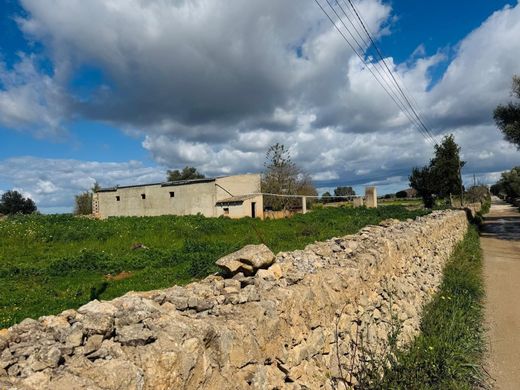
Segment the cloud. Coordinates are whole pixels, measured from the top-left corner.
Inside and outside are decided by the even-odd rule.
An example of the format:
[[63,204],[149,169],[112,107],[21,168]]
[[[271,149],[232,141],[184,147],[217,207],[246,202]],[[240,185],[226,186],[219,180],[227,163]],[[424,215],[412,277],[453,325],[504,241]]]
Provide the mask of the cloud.
[[164,181],[166,172],[160,168],[143,166],[141,162],[133,161],[117,163],[56,159],[47,159],[31,157],[18,157],[0,161],[0,188],[7,190],[13,188],[30,197],[36,202],[39,210],[45,212],[71,212],[74,204],[74,196],[91,188],[97,180],[101,186],[125,185]]
[[50,137],[57,138],[65,133],[62,122],[66,116],[66,97],[60,86],[53,77],[41,73],[38,66],[38,56],[20,54],[20,59],[12,69],[7,69],[5,63],[0,62],[0,125],[22,131],[30,131],[41,137]]
[[[224,5],[216,0],[119,0],[105,1],[53,0],[44,3],[38,0],[20,0],[28,15],[17,22],[27,38],[42,43],[52,65],[52,72],[43,72],[36,56],[24,55],[13,69],[0,68],[0,124],[11,128],[37,131],[41,134],[62,134],[68,121],[75,118],[107,122],[132,136],[142,137],[142,144],[159,166],[177,168],[192,164],[209,176],[262,170],[266,148],[277,141],[288,145],[295,162],[311,174],[320,187],[376,183],[386,190],[396,190],[406,186],[411,166],[427,164],[433,148],[410,124],[312,1],[286,0],[228,0]],[[497,11],[459,43],[443,77],[432,86],[431,68],[449,60],[442,52],[426,58],[421,45],[405,63],[399,64],[389,57],[385,60],[400,76],[437,138],[452,131],[462,147],[467,171],[489,178],[518,163],[518,152],[502,140],[492,123],[491,111],[499,103],[508,99],[512,73],[520,73],[520,4]],[[20,170],[20,177],[27,175],[33,181],[19,184],[20,179],[10,176],[9,183],[28,189],[45,204],[58,205],[60,191],[69,191],[68,198],[76,191],[91,186],[91,169],[110,185],[157,176],[161,168],[136,167],[137,175],[130,174],[127,166],[74,162],[81,173],[59,183],[39,170],[40,177]],[[389,5],[378,0],[364,0],[358,4],[371,30],[378,36],[390,33],[394,16]],[[103,79],[93,87],[91,95],[79,97],[70,80],[81,76],[85,65],[98,70]],[[45,160],[45,167],[68,165],[57,160]],[[3,167],[17,165],[11,160],[5,160]]]

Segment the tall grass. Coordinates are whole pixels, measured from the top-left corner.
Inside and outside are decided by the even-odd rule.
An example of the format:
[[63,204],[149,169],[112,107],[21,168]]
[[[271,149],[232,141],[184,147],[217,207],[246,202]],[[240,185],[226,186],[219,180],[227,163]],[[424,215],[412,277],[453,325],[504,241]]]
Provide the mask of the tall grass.
[[[0,221],[0,328],[6,327],[25,318],[57,313],[65,309],[77,307],[94,298],[110,299],[131,290],[146,290],[186,283],[195,278],[201,278],[216,271],[214,263],[218,258],[251,243],[265,243],[275,252],[299,249],[314,241],[353,233],[369,224],[376,224],[387,218],[405,219],[425,214],[423,210],[409,211],[401,207],[390,206],[377,209],[330,208],[314,211],[305,215],[297,215],[290,219],[261,221],[248,218],[235,220],[197,216],[127,217],[99,221],[65,215],[41,216],[22,216]],[[106,276],[118,274],[123,271],[130,273],[126,279],[116,280]]]
[[[471,227],[463,241],[459,244],[444,271],[444,279],[440,290],[431,303],[425,307],[421,324],[421,333],[409,347],[396,353],[391,359],[384,361],[389,364],[378,366],[376,370],[366,373],[360,384],[360,388],[381,389],[470,389],[484,387],[487,382],[481,365],[484,349],[483,314],[483,303],[484,291],[482,275],[482,257],[477,228]],[[384,376],[380,376],[382,370]]]

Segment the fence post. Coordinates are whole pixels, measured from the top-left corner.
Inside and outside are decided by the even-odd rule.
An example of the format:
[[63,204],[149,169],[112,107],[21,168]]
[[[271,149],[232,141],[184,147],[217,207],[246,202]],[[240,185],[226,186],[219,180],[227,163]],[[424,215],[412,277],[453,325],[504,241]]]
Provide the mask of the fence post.
[[307,198],[306,196],[302,196],[302,213],[305,214],[307,213],[307,203],[306,205]]

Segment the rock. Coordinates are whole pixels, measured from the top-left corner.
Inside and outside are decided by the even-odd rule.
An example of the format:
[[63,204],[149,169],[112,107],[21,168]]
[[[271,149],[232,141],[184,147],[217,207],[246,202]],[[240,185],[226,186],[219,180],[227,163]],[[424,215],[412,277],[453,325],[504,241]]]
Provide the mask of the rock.
[[269,269],[259,269],[256,274],[258,278],[274,281],[276,279],[274,273]]
[[54,368],[58,366],[62,358],[61,351],[56,347],[54,346],[49,348],[43,348],[34,354],[30,356],[27,362],[29,366],[32,370],[36,372],[41,371],[47,368]]
[[94,300],[80,307],[77,312],[81,314],[91,314],[104,315],[113,316],[117,313],[117,308],[112,304],[108,302],[101,302],[97,300]]
[[117,334],[116,339],[121,345],[126,346],[134,346],[145,345],[155,340],[153,333],[142,324],[135,324],[126,326],[120,329],[116,329]]
[[[457,242],[463,237],[468,225],[464,212],[446,211],[423,217],[414,222],[385,222],[390,228],[379,226],[368,227],[359,234],[311,244],[306,249],[278,254],[275,262],[242,261],[243,255],[230,259],[241,264],[232,279],[213,276],[186,286],[146,292],[132,292],[108,302],[93,301],[76,311],[72,310],[56,316],[41,317],[40,321],[28,320],[0,332],[0,388],[27,389],[74,389],[78,390],[168,388],[177,389],[271,389],[331,389],[341,366],[345,371],[354,364],[351,384],[359,383],[355,374],[361,359],[351,359],[353,351],[361,345],[379,357],[386,345],[396,315],[401,317],[402,331],[396,340],[399,347],[413,340],[419,330],[421,310],[437,290],[442,279],[442,269]],[[247,277],[242,270],[254,274]]]
[[82,323],[87,334],[100,334],[108,336],[112,332],[114,321],[114,317],[118,310],[115,306],[107,302],[101,302],[94,300],[78,309],[79,315],[75,318]]
[[269,269],[273,274],[275,279],[279,279],[283,276],[283,272],[281,267],[279,264],[275,263],[269,267]]
[[84,355],[88,355],[93,352],[97,351],[101,346],[104,337],[101,335],[96,334],[88,338],[87,342],[85,344],[84,349],[83,351]]
[[69,335],[66,340],[66,345],[72,347],[77,347],[81,345],[82,345],[84,336],[83,332],[81,329],[77,329],[72,332]]
[[245,275],[250,275],[256,271],[257,269],[269,267],[273,262],[275,257],[272,251],[264,244],[258,245],[247,245],[241,249],[217,260],[216,264],[228,273],[233,274],[241,272]]

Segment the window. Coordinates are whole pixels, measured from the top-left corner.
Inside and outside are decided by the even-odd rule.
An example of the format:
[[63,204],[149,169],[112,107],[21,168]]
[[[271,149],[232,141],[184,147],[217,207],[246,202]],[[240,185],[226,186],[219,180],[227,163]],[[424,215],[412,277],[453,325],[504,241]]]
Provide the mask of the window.
[[120,196],[116,196],[115,198],[117,199],[115,200],[119,202],[120,200]]
[[229,215],[229,208],[227,207],[225,208],[223,208],[224,214],[225,215]]
[[169,191],[170,198],[171,198],[175,197],[175,192],[171,191],[170,193]]
[[143,200],[146,199],[146,194],[143,193],[142,195],[141,193],[141,197]]

